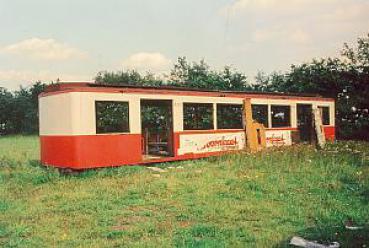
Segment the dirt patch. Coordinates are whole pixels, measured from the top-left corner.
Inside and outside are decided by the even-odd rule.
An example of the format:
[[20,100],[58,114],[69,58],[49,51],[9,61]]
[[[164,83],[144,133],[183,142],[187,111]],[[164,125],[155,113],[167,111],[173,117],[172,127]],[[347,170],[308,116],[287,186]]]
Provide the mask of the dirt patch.
[[130,229],[132,227],[129,225],[114,225],[116,226],[112,226],[112,231],[126,231]]
[[193,223],[190,221],[181,221],[179,222],[178,222],[180,227],[185,228],[191,226]]
[[145,216],[139,216],[133,215],[135,216],[127,216],[118,218],[115,225],[110,228],[114,231],[126,231],[132,228],[136,225],[140,223],[144,223],[144,222],[148,221],[149,218]]
[[148,221],[149,218],[145,216],[127,216],[125,217],[121,217],[118,222],[123,224],[124,225],[129,225],[137,223],[144,222]]

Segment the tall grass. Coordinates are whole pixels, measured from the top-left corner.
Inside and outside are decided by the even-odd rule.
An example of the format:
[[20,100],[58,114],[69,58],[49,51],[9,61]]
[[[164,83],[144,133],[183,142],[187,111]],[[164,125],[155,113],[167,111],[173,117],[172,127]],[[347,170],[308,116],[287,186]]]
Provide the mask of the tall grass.
[[[40,166],[37,160],[39,151],[37,137],[0,137],[0,245],[7,247],[115,247],[119,246],[146,247],[286,247],[291,236],[298,235],[323,242],[338,241],[345,247],[359,247],[364,244],[369,245],[369,143],[347,142],[330,145],[325,150],[317,151],[312,146],[300,146],[271,150],[255,154],[242,153],[200,160],[177,162],[157,165],[167,171],[162,173],[154,172],[142,166],[135,166],[90,170],[75,176],[60,175],[57,170]],[[365,228],[357,231],[345,230],[344,223],[349,220]]]

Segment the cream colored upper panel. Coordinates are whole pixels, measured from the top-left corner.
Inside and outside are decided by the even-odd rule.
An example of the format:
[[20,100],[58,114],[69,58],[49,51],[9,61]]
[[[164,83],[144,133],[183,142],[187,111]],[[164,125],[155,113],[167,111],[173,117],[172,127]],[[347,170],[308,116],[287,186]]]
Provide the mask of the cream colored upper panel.
[[39,121],[40,135],[70,135],[72,131],[72,105],[77,103],[71,100],[71,94],[59,94],[46,97],[39,98]]
[[[72,92],[42,97],[39,99],[40,103],[40,135],[96,135],[95,105],[95,101],[129,101],[129,113],[130,133],[137,134],[141,132],[140,99],[173,100],[173,123],[175,132],[183,131],[183,102],[208,103],[219,103],[242,104],[244,99],[238,98],[191,96],[156,95],[150,94],[107,93],[84,92]],[[334,102],[318,101],[320,102],[312,101],[288,100],[278,99],[265,99],[255,98],[250,100],[252,104],[272,104],[287,105],[291,106],[291,123],[294,128],[296,125],[296,103],[303,103],[311,104],[315,107],[320,106],[330,106],[331,125],[334,125]]]

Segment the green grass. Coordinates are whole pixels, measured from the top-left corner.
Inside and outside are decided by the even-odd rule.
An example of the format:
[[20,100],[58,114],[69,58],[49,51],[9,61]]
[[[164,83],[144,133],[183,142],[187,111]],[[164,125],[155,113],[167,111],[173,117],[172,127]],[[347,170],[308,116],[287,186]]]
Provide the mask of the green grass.
[[[322,242],[337,241],[344,247],[360,247],[364,244],[369,245],[369,143],[347,142],[331,145],[322,151],[316,151],[310,146],[298,146],[268,151],[256,154],[236,154],[202,160],[177,162],[158,165],[168,171],[163,173],[154,172],[142,166],[121,167],[86,171],[76,176],[60,175],[57,170],[40,166],[38,161],[39,155],[38,138],[33,136],[0,137],[0,246],[7,247],[173,247],[286,247],[293,234]],[[348,219],[365,228],[358,231],[345,230],[344,223]]]

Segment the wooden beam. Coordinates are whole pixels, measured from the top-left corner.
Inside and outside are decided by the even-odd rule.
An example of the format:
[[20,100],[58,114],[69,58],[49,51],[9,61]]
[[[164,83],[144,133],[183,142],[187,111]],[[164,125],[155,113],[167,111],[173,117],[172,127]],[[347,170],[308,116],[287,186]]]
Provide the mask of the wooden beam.
[[245,98],[244,101],[244,114],[245,130],[245,134],[247,147],[251,152],[255,152],[258,151],[258,147],[257,132],[253,124],[252,114],[251,99],[249,98]]
[[325,134],[323,126],[322,119],[321,110],[318,108],[313,108],[313,115],[314,125],[316,133],[317,141],[317,146],[320,148],[324,148],[324,147],[326,143]]

